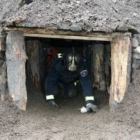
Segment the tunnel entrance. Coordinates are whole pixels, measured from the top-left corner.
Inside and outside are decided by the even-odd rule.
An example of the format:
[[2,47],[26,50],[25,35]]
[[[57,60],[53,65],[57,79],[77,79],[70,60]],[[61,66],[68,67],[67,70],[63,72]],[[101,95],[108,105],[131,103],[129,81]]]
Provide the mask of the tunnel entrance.
[[[95,97],[95,103],[99,105],[105,103],[109,103],[109,94],[108,94],[110,86],[111,80],[111,61],[110,63],[111,51],[110,42],[88,41],[78,40],[56,39],[30,38],[26,38],[25,43],[26,41],[26,49],[28,57],[27,64],[26,62],[26,67],[27,83],[30,83],[27,81],[31,81],[33,86],[35,90],[39,90],[43,94],[44,100],[45,98],[45,80],[50,71],[50,67],[51,67],[53,62],[57,59],[63,59],[63,55],[66,53],[71,51],[73,46],[76,50],[82,57],[86,62],[88,73],[92,82],[93,94]],[[60,101],[62,96],[66,97],[65,96],[65,92],[64,88],[60,83],[59,87],[59,91],[56,96]],[[80,83],[78,79],[75,83],[74,83],[77,89],[79,95],[75,95],[78,97],[82,98],[82,88]],[[30,88],[30,85],[26,87]],[[30,94],[30,98],[32,98],[31,96]]]
[[[20,29],[24,34],[19,31],[13,31],[9,32],[6,38],[6,50],[7,72],[7,77],[9,93],[17,107],[23,110],[26,110],[27,99],[27,95],[25,81],[26,77],[30,77],[32,82],[37,89],[43,89],[39,84],[47,77],[43,75],[47,73],[48,67],[46,64],[46,55],[43,55],[47,52],[51,52],[52,47],[55,55],[66,53],[64,52],[73,46],[86,58],[89,74],[92,80],[92,88],[96,89],[100,91],[108,91],[109,95],[109,104],[111,108],[115,106],[123,100],[128,86],[130,82],[131,62],[131,33],[114,33],[110,34],[96,33],[80,33],[60,31],[56,32],[51,32],[46,30],[40,29]],[[27,59],[26,52],[28,56],[28,61],[26,65],[26,71],[27,75],[25,75],[25,63]],[[51,55],[51,60],[54,58]],[[24,40],[24,36],[26,37]],[[106,42],[99,42],[104,41]]]

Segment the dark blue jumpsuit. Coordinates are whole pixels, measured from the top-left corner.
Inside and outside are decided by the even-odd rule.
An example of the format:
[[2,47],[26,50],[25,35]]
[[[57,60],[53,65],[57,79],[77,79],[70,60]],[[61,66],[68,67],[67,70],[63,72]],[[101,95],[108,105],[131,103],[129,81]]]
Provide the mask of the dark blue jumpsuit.
[[[87,99],[85,99],[86,101],[90,100],[94,100],[92,88],[92,83],[90,78],[88,74],[88,71],[86,65],[86,61],[83,59],[82,63],[81,61],[81,66],[77,72],[71,72],[67,70],[63,63],[63,60],[61,59],[57,59],[52,65],[52,66],[48,75],[45,81],[45,86],[46,100],[54,99],[53,95],[54,97],[55,88],[59,82],[64,83],[62,84],[67,85],[73,82],[73,83],[78,80],[79,80],[82,86],[83,94],[83,96]],[[69,86],[64,86],[69,88],[71,87]],[[65,89],[68,90],[70,89]]]

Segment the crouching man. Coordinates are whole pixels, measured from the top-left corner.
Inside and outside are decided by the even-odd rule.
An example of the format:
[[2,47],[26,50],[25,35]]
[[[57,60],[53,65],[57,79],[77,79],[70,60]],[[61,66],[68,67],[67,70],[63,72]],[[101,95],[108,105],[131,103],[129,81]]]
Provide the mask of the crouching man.
[[73,93],[77,92],[76,91],[74,87],[74,82],[78,80],[80,81],[82,87],[83,93],[83,95],[85,99],[85,107],[87,112],[91,112],[91,111],[95,112],[97,111],[97,107],[94,103],[94,98],[92,89],[92,85],[91,80],[88,74],[88,71],[86,66],[86,62],[79,53],[76,52],[75,48],[72,48],[71,52],[67,53],[60,59],[56,59],[54,63],[53,63],[49,73],[45,81],[45,87],[46,99],[50,108],[52,108],[59,107],[56,102],[55,99],[55,89],[58,84],[61,83],[64,85],[65,89],[65,93],[66,93],[68,97],[72,97]]

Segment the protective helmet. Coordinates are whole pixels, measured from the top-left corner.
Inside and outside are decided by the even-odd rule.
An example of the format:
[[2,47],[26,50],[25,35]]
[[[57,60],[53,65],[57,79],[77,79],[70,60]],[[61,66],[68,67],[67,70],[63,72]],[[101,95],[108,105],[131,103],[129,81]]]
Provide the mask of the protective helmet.
[[75,48],[73,47],[71,52],[70,52],[66,54],[65,53],[64,61],[66,66],[68,70],[73,72],[78,70],[79,65],[80,67],[81,55],[80,54],[76,52]]

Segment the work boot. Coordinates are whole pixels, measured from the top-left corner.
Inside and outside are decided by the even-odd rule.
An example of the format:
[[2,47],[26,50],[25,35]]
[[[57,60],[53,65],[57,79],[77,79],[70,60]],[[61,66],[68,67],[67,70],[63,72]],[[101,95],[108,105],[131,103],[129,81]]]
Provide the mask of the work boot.
[[55,101],[53,100],[49,100],[48,103],[47,103],[50,109],[59,108],[59,107]]

